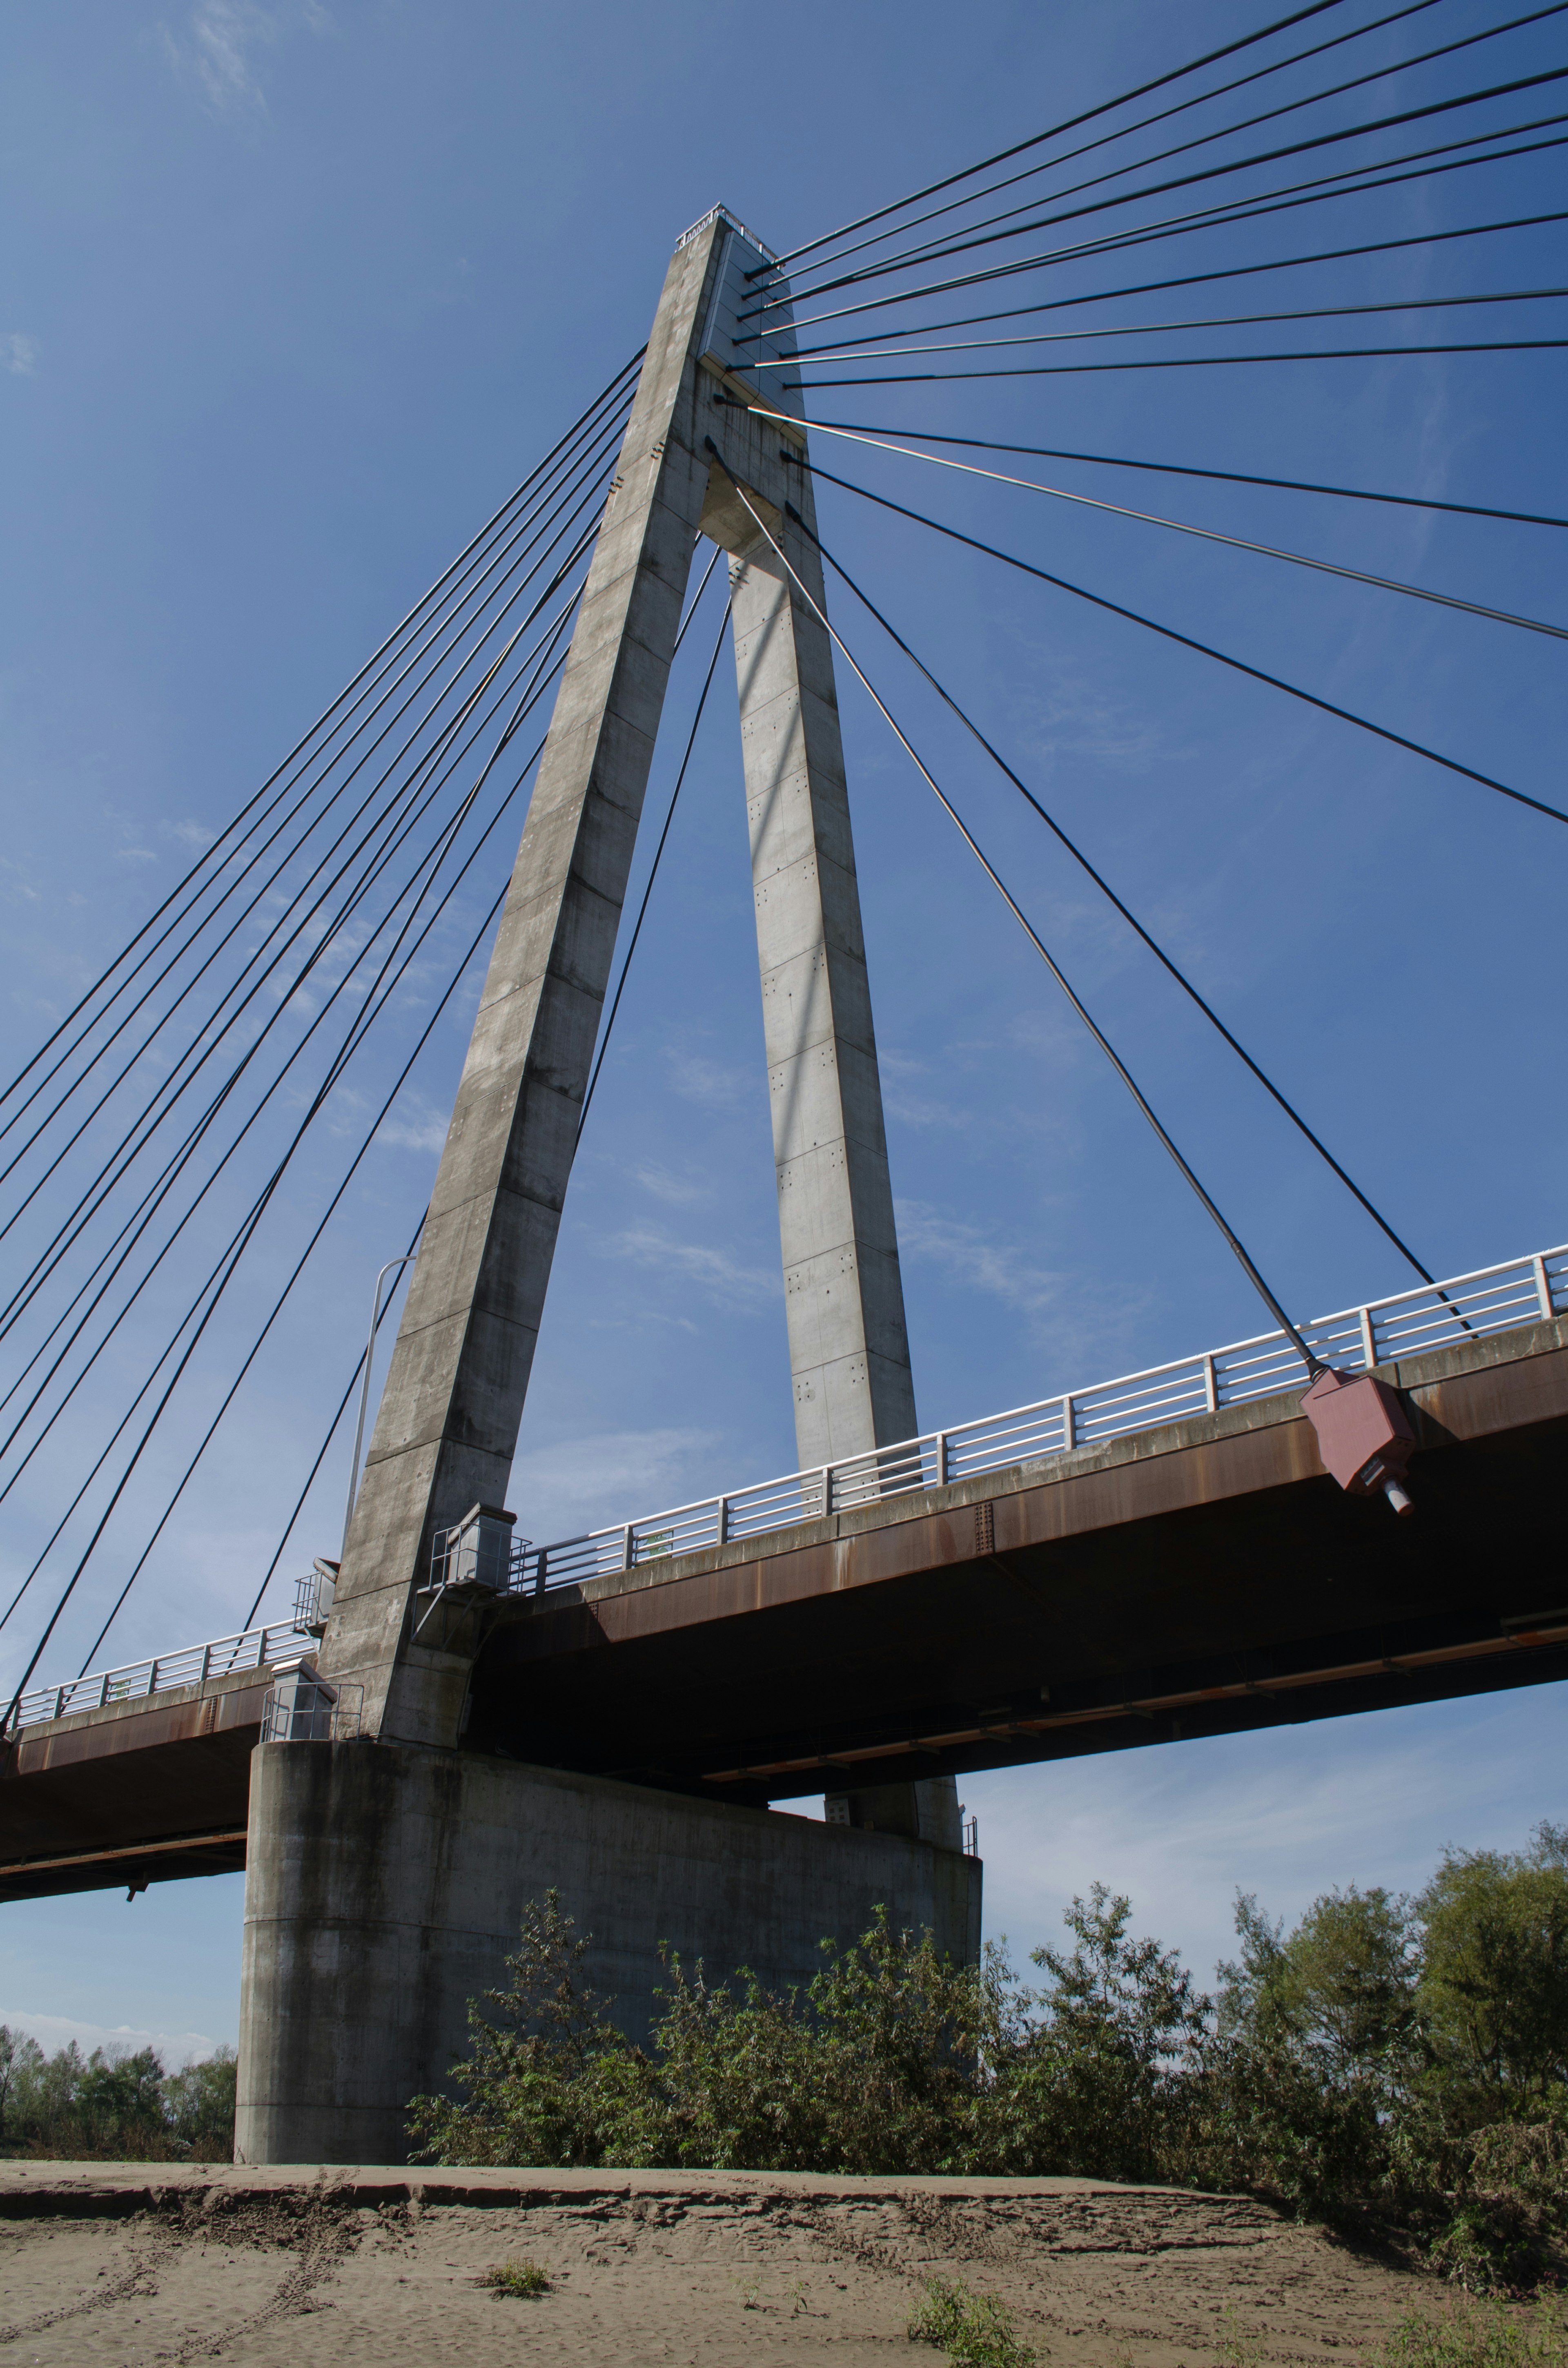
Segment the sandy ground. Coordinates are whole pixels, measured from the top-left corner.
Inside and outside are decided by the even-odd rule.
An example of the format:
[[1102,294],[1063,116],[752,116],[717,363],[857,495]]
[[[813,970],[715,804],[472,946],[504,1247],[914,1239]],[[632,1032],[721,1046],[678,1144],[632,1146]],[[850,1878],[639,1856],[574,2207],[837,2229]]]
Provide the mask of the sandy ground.
[[[1059,2368],[1247,2368],[1316,2361],[1373,2342],[1423,2286],[1245,2201],[1073,2181],[885,2180],[727,2174],[246,2170],[0,2164],[0,2356],[40,2368],[127,2368],[220,2357],[238,2368],[308,2361],[312,2368],[381,2368],[449,2361],[485,2368],[528,2363],[702,2363],[702,2368],[937,2360],[904,2335],[925,2276],[954,2273],[1010,2306],[1019,2334]],[[535,2300],[499,2298],[480,2281],[508,2259],[543,2264],[551,2291]]]

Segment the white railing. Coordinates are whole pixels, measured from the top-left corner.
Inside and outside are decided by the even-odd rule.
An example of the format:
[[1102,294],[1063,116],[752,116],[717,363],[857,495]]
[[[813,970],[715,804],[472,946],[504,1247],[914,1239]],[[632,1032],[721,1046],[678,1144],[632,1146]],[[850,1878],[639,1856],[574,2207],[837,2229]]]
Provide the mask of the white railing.
[[[521,1545],[511,1556],[506,1592],[541,1593],[985,1473],[1026,1465],[1179,1419],[1306,1384],[1302,1359],[1277,1330],[1187,1359],[1080,1389],[851,1458],[741,1488],[541,1546]],[[1349,1372],[1568,1312],[1568,1244],[1314,1320],[1301,1326],[1302,1336],[1321,1360]],[[307,1653],[316,1640],[291,1623],[260,1629],[24,1694],[10,1730]]]
[[279,1657],[293,1657],[312,1650],[316,1640],[290,1622],[259,1628],[110,1670],[82,1676],[62,1685],[37,1688],[21,1695],[9,1732],[81,1712],[181,1687],[195,1686],[229,1674],[265,1668]]
[[[545,1592],[926,1488],[1021,1464],[1029,1464],[1182,1418],[1306,1384],[1306,1368],[1284,1334],[1276,1330],[1227,1347],[1084,1388],[891,1446],[536,1547],[517,1557],[513,1591]],[[1351,1372],[1568,1311],[1568,1245],[1323,1317],[1301,1326],[1302,1336],[1323,1361]]]

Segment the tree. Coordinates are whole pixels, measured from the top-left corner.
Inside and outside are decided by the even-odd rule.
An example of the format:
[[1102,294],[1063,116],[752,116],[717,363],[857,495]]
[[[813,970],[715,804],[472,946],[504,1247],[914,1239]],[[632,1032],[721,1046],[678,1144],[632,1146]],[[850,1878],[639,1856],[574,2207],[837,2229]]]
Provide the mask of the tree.
[[1416,1904],[1424,1929],[1420,2001],[1434,2062],[1449,2111],[1471,2123],[1508,2119],[1529,2120],[1568,2080],[1568,1834],[1543,1824],[1525,1854],[1447,1851],[1437,1874]]
[[1381,2073],[1409,2040],[1415,2024],[1418,1943],[1409,1903],[1380,1887],[1362,1892],[1353,1886],[1319,1896],[1289,1936],[1258,1911],[1254,1896],[1238,1894],[1235,1920],[1242,1945],[1241,1962],[1221,1964],[1220,2027],[1227,2035],[1244,2036],[1254,2044],[1287,2048],[1312,2063],[1328,2083]]
[[164,2154],[166,2134],[164,2111],[164,2067],[155,2051],[150,2047],[113,2058],[96,2049],[78,2080],[73,2105],[81,2145],[87,2153],[130,2158]]
[[1051,1985],[1020,2002],[1037,2017],[1030,2028],[1016,2034],[1013,2057],[1000,2079],[1009,2135],[1009,2168],[1142,2180],[1161,2176],[1163,2147],[1182,2064],[1206,2035],[1212,2002],[1194,1989],[1191,1974],[1156,1940],[1130,1937],[1131,1901],[1096,1883],[1087,1901],[1075,1897],[1062,1918],[1076,1944],[1070,1953],[1041,1948],[1031,1960],[1051,1975]]
[[233,2049],[221,2045],[210,2058],[192,2063],[166,2077],[163,2084],[164,2108],[173,2142],[194,2160],[221,2162],[233,2159],[237,2062]]
[[553,1888],[524,1907],[518,1950],[506,1959],[506,1987],[483,1993],[468,2009],[473,2053],[450,2074],[467,2100],[460,2103],[440,2095],[418,2096],[410,2101],[409,2131],[422,2157],[443,2162],[595,2165],[604,2160],[607,2135],[623,2120],[644,2060],[608,2019],[609,2001],[589,1987],[583,1967],[593,1936],[575,1937],[575,1922],[562,1912],[559,1892]]

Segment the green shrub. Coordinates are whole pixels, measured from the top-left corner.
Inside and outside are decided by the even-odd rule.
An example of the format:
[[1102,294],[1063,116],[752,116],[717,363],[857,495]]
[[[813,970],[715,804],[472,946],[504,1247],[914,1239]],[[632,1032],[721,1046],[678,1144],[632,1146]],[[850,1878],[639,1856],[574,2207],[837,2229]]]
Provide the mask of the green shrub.
[[[1434,2268],[1471,2294],[1530,2291],[1568,2275],[1568,1837],[1543,1826],[1527,1853],[1449,1855],[1418,1899],[1351,1887],[1324,1894],[1288,1932],[1244,1896],[1237,1901],[1238,1960],[1220,1965],[1217,1997],[1202,1996],[1175,1952],[1132,1932],[1131,1902],[1098,1884],[1064,1912],[1069,1945],[1034,1952],[1042,1985],[1026,1987],[995,1945],[974,1965],[952,1965],[926,1935],[895,1930],[883,1909],[852,1947],[824,1942],[823,1968],[802,1991],[771,1992],[745,1970],[719,1985],[667,1950],[660,2011],[646,2050],[631,2045],[586,1976],[590,1951],[552,1893],[528,1907],[505,1985],[471,2007],[472,2052],[451,2073],[456,2095],[415,2099],[410,2129],[420,2153],[442,2162],[568,2164],[863,2172],[1067,2175],[1261,2192],[1324,2222],[1394,2226],[1426,2248]],[[51,2069],[108,2125],[151,2131],[152,2067],[97,2074],[63,2055]],[[194,2147],[196,2108],[164,2082],[164,2125]]]
[[1489,2302],[1456,2301],[1442,2312],[1412,2311],[1402,2318],[1379,2350],[1370,2355],[1371,2368],[1562,2368],[1568,2358],[1568,2328],[1561,2305],[1552,2298],[1532,2306],[1510,2306],[1495,2299]]
[[497,2298],[536,2298],[551,2291],[551,2283],[545,2266],[529,2259],[519,2261],[509,2260],[483,2276],[478,2283],[494,2293]]
[[936,2277],[925,2281],[925,2301],[907,2327],[910,2340],[926,2342],[944,2351],[956,2368],[1031,2368],[1037,2355],[1017,2337],[1010,2312],[994,2297],[973,2293],[962,2280]]

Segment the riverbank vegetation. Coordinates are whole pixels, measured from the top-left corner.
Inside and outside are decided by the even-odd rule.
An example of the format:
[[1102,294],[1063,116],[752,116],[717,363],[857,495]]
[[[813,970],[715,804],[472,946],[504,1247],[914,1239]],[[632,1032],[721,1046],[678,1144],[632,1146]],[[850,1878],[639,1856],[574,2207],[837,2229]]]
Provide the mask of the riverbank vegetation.
[[116,2054],[97,2048],[85,2057],[74,2041],[50,2055],[29,2036],[0,2023],[0,2156],[62,2160],[78,2159],[229,2161],[233,2153],[236,2066],[233,2051],[221,2046],[213,2056],[169,2073],[153,2048]]
[[1258,2192],[1312,2217],[1412,2250],[1474,2293],[1527,2292],[1568,2273],[1568,1830],[1542,1825],[1523,1852],[1449,1852],[1418,1896],[1348,1887],[1324,1895],[1289,1931],[1245,1896],[1236,1903],[1237,1950],[1205,1994],[1172,1950],[1133,1932],[1131,1903],[1099,1886],[1067,1910],[1065,1945],[1033,1952],[1037,1980],[1025,1980],[996,1944],[971,1968],[939,1960],[927,1936],[895,1930],[882,1915],[851,1948],[824,1944],[824,1966],[805,1990],[777,1995],[748,1975],[710,1987],[701,1968],[668,1955],[661,2013],[646,2047],[631,2043],[592,1983],[593,1952],[553,1892],[529,1907],[505,1986],[472,2004],[472,2053],[452,2071],[454,2095],[414,2100],[410,2135],[425,2158],[446,2162],[1076,2176]]

